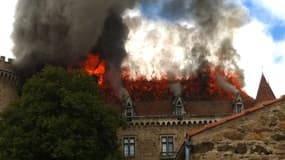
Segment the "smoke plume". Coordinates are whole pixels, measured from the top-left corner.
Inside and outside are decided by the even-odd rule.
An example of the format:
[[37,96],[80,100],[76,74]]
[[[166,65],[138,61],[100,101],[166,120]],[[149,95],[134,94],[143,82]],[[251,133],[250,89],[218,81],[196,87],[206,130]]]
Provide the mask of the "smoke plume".
[[182,91],[182,87],[180,83],[176,82],[177,83],[170,83],[170,90],[174,95],[175,96],[179,96],[183,93],[181,93]]
[[[121,82],[121,66],[131,69],[129,75],[133,78],[143,76],[148,79],[170,77],[174,80],[180,77],[188,77],[205,67],[212,66],[218,66],[224,70],[233,70],[241,75],[241,82],[243,82],[243,72],[237,64],[239,56],[232,44],[233,34],[235,30],[243,25],[247,19],[247,15],[244,9],[236,3],[226,0],[138,0],[113,0],[86,0],[82,1],[76,0],[19,0],[16,9],[13,37],[15,45],[13,51],[16,58],[16,64],[19,72],[25,76],[33,74],[47,64],[69,67],[75,67],[80,66],[90,52],[96,54],[106,61],[106,75],[114,89],[118,92],[119,97],[127,96]],[[176,94],[181,94],[181,86],[173,82],[171,90]]]
[[127,28],[123,23],[121,17],[122,13],[128,8],[132,8],[135,4],[135,0],[86,0],[82,1],[76,0],[19,0],[17,6],[15,16],[14,31],[12,36],[15,44],[13,51],[16,58],[16,64],[20,72],[25,75],[31,74],[37,71],[47,64],[72,67],[78,65],[84,61],[89,51],[98,51],[101,57],[114,66],[119,67],[126,54],[124,47],[124,42],[127,36]]
[[237,88],[231,84],[223,77],[217,74],[216,73],[217,79],[217,80],[220,86],[224,89],[234,94],[237,94],[239,92]]
[[[212,65],[217,66],[224,70],[233,70],[243,75],[243,71],[238,67],[239,56],[232,44],[233,35],[234,31],[243,25],[247,20],[247,15],[245,10],[236,3],[225,0],[159,0],[155,1],[149,0],[141,0],[138,6],[139,9],[130,11],[123,17],[130,30],[129,39],[126,44],[126,48],[129,54],[127,61],[123,64],[127,67],[132,68],[131,75],[134,77],[145,75],[148,79],[156,78],[160,78],[169,73],[175,74],[178,77],[185,77],[190,76],[195,73],[203,67]],[[240,80],[243,82],[242,75]]]

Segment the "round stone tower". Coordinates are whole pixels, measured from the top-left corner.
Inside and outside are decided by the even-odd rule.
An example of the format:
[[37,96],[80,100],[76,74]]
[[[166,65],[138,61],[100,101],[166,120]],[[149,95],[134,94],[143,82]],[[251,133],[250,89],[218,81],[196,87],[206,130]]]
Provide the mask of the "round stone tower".
[[5,60],[5,58],[6,57],[2,56],[0,58],[0,112],[13,100],[17,97],[17,88],[19,79],[18,78],[14,71],[14,68],[12,64],[12,59]]

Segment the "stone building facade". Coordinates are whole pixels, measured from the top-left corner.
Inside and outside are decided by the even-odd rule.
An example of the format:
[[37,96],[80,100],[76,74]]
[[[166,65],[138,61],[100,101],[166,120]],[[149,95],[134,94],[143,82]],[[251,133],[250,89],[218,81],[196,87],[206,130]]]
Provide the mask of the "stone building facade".
[[195,130],[188,131],[187,140],[180,149],[180,156],[176,159],[185,160],[209,160],[207,159],[218,160],[222,159],[227,160],[238,160],[242,159],[247,160],[280,160],[285,159],[285,97],[282,98],[261,103],[240,113],[225,118],[219,121]]
[[[136,117],[134,116],[132,120],[128,122],[126,128],[123,128],[118,131],[118,137],[120,141],[121,145],[122,152],[126,159],[146,160],[167,159],[174,159],[178,150],[185,140],[185,137],[188,130],[196,129],[205,125],[211,123],[215,122],[223,117],[223,115],[210,117],[196,116],[185,116],[182,120],[178,120],[176,116],[167,115],[169,116],[154,116]],[[126,144],[125,140],[133,137],[134,148],[130,150],[130,145]]]
[[[172,159],[174,159],[178,150],[183,143],[185,139],[186,134],[188,130],[192,130],[217,121],[221,119],[226,116],[233,114],[234,112],[233,106],[228,102],[215,102],[213,106],[208,105],[208,114],[206,109],[199,112],[199,108],[203,106],[207,109],[207,105],[211,102],[197,102],[196,104],[193,102],[187,102],[185,109],[187,114],[186,114],[181,117],[178,116],[172,112],[172,107],[170,102],[164,101],[166,102],[158,102],[151,104],[153,105],[147,104],[143,105],[141,104],[137,104],[138,106],[134,107],[134,115],[129,117],[126,128],[123,128],[118,131],[118,137],[120,141],[123,155],[128,159],[143,160]],[[150,107],[155,104],[157,108],[161,108],[160,113],[157,113]],[[127,140],[132,137],[134,145],[131,149]],[[218,111],[222,111],[220,113],[214,111]],[[161,113],[163,111],[164,109],[164,113]],[[192,110],[192,112],[188,111]]]
[[[275,97],[271,89],[263,74],[259,86],[259,92],[257,97],[258,101],[242,101],[242,98],[238,94],[232,101],[185,101],[178,98],[174,98],[172,100],[145,102],[141,102],[135,104],[129,101],[121,107],[114,107],[120,109],[116,111],[122,113],[128,121],[126,128],[123,128],[118,131],[118,136],[123,156],[127,159],[134,160],[152,160],[165,159],[169,160],[174,159],[178,159],[181,154],[181,147],[184,152],[186,134],[190,131],[194,131],[204,126],[214,124],[225,118],[225,117],[237,115],[245,110],[249,109],[264,100],[274,100]],[[209,146],[213,145],[208,142],[204,145]],[[176,110],[182,108],[181,112]],[[185,158],[185,151],[182,157]],[[204,159],[212,159],[208,157]]]

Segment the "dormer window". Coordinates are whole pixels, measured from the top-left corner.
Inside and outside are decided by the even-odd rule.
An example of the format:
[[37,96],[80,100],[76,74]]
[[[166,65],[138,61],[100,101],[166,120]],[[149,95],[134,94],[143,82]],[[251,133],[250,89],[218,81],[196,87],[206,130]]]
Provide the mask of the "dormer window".
[[176,107],[176,115],[178,116],[182,116],[182,107]]
[[237,103],[236,106],[235,112],[238,113],[242,112],[244,110],[243,105],[242,103]]
[[179,96],[175,96],[172,103],[174,107],[174,113],[180,121],[182,119],[184,114],[186,113],[184,109],[184,104],[182,98]]
[[241,97],[239,91],[236,95],[236,96],[233,102],[234,109],[234,113],[239,113],[243,111],[244,109],[244,105]]
[[123,116],[126,117],[127,121],[131,121],[133,116],[134,116],[134,109],[132,101],[130,97],[126,97],[124,105],[124,111]]

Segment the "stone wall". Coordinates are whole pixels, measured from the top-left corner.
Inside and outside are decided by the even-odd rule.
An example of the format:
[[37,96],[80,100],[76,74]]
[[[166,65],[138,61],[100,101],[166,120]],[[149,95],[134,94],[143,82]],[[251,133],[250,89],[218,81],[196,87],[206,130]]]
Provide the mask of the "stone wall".
[[0,77],[0,112],[12,101],[16,99],[17,95],[17,89],[16,85],[11,83],[4,79],[1,79]]
[[204,121],[197,119],[178,120],[174,118],[170,118],[166,119],[165,118],[159,119],[146,118],[142,118],[139,120],[134,120],[128,123],[127,127],[118,131],[118,137],[120,141],[121,146],[123,146],[122,140],[124,136],[130,136],[135,137],[135,155],[134,160],[157,160],[161,159],[160,155],[162,150],[161,143],[161,136],[165,135],[169,135],[174,137],[174,152],[177,152],[185,140],[185,136],[187,131],[191,129],[195,129],[203,126],[205,123],[197,123],[200,122],[213,122],[217,119],[204,119]]
[[284,99],[282,100],[260,109],[256,111],[209,129],[191,137],[192,147],[191,155],[193,160],[221,160],[219,159],[228,160],[238,160],[242,159],[251,160],[274,160],[285,159],[285,104]]
[[161,136],[166,135],[173,135],[174,137],[174,151],[176,151],[184,141],[185,139],[185,135],[186,131],[190,129],[190,127],[173,126],[171,127],[163,126],[159,127],[150,126],[148,127],[136,127],[131,129],[129,128],[126,130],[121,130],[119,134],[118,135],[121,141],[123,136],[134,136],[135,138],[135,155],[134,159],[137,160],[156,160],[160,159],[161,147]]

